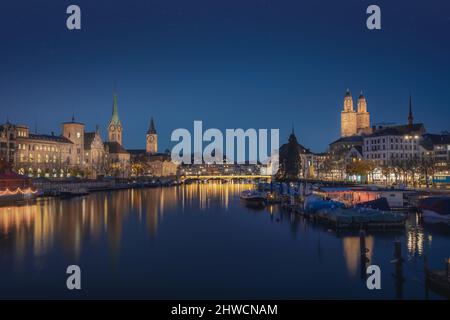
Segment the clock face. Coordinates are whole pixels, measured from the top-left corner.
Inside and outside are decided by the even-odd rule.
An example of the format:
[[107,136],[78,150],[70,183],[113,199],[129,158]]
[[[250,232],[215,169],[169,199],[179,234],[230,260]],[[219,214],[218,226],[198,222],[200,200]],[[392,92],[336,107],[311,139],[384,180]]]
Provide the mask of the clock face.
[[149,136],[149,141],[152,142],[154,141],[154,136]]
[[113,125],[111,125],[110,128],[111,131],[114,131],[115,130],[115,126]]
[[119,132],[121,132],[121,127],[118,127],[117,130]]

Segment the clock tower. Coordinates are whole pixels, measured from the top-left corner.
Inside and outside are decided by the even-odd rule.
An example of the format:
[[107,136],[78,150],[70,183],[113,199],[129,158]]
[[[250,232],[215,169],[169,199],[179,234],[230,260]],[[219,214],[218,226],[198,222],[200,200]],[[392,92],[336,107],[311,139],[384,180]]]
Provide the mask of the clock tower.
[[118,93],[114,92],[113,101],[113,105],[112,116],[110,122],[108,126],[108,140],[111,142],[116,142],[122,145],[122,136],[123,134],[122,129],[123,129],[119,118],[118,111],[117,94]]
[[150,154],[154,154],[157,153],[157,134],[154,123],[153,118],[153,116],[150,121],[149,129],[148,130],[146,136],[146,153]]

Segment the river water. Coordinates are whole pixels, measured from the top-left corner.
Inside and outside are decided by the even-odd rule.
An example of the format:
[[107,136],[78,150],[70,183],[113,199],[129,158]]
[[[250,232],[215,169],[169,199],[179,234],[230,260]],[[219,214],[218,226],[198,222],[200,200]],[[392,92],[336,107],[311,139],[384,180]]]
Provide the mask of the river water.
[[[410,214],[405,230],[394,232],[368,233],[366,241],[370,263],[381,267],[381,290],[368,290],[360,262],[359,238],[357,231],[339,234],[304,219],[297,215],[284,212],[276,205],[260,210],[248,208],[239,201],[239,193],[250,186],[242,184],[222,184],[208,183],[162,188],[138,189],[93,193],[86,197],[64,200],[51,198],[38,200],[36,204],[25,206],[0,208],[0,298],[78,298],[233,299],[247,298],[256,299],[402,299],[440,299],[441,297],[426,288],[423,271],[425,254],[431,267],[443,268],[443,260],[450,256],[450,230],[448,226],[422,224],[415,214]],[[390,262],[393,258],[394,240],[400,240],[405,261],[403,268],[404,282],[394,277],[395,267]],[[68,290],[66,286],[66,267],[74,264],[81,268],[81,290]]]

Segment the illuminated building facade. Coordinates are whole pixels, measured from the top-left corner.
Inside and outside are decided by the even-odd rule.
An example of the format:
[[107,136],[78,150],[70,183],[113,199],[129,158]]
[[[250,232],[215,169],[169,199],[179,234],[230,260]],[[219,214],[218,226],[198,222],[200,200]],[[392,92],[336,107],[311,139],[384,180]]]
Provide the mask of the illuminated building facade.
[[413,120],[411,99],[410,98],[408,121],[408,125],[390,126],[380,126],[374,129],[373,134],[363,137],[363,155],[366,160],[370,160],[379,165],[389,165],[398,162],[402,162],[421,158],[423,151],[421,144],[422,135],[425,134],[425,126],[421,123],[414,123]]
[[367,110],[367,102],[362,92],[361,93],[358,99],[357,106],[357,111],[354,110],[353,99],[349,89],[347,89],[344,99],[344,106],[341,112],[341,137],[346,137],[355,135],[368,134],[371,132],[370,119],[370,114]]

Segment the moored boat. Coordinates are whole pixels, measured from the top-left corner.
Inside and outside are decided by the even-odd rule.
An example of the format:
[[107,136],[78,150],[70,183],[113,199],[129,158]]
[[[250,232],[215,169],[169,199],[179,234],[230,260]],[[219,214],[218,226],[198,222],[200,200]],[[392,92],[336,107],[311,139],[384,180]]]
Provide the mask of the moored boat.
[[34,187],[31,181],[28,177],[18,174],[12,171],[10,165],[6,163],[0,161],[0,205],[12,205],[20,203],[26,203],[30,201],[35,200],[39,194],[38,190]]
[[327,199],[323,199],[323,198],[313,194],[305,197],[304,206],[304,210],[309,213],[315,213],[322,209],[329,209],[331,210],[345,207],[345,204],[341,202]]
[[439,221],[450,222],[450,197],[446,196],[432,196],[420,200],[419,204],[419,208],[425,221],[429,220],[431,222],[435,221]]
[[240,198],[241,200],[245,202],[246,205],[250,207],[261,208],[265,207],[266,203],[266,194],[262,192],[251,190],[246,190],[241,193]]
[[79,189],[68,190],[64,190],[60,192],[60,197],[63,198],[70,198],[75,197],[84,196],[89,194],[89,191],[85,188],[77,188]]

